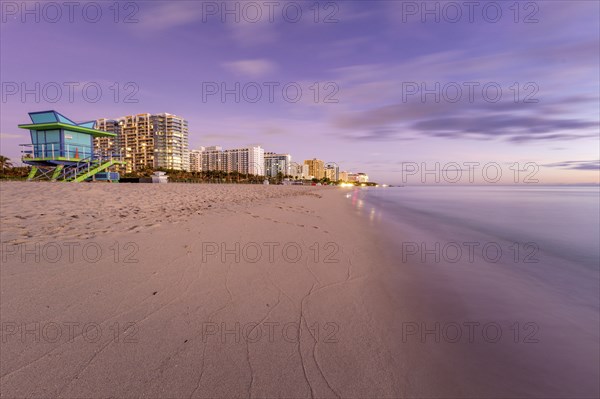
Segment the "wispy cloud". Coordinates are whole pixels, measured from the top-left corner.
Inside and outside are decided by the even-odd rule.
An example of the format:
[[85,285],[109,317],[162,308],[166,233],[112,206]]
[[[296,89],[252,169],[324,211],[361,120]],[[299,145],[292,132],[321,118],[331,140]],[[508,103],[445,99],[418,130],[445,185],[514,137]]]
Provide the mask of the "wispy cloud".
[[565,161],[553,163],[545,164],[541,166],[556,168],[574,170],[596,170],[596,171],[600,170],[600,160],[573,160],[569,161]]
[[193,2],[181,1],[167,2],[169,3],[158,2],[154,4],[150,3],[144,3],[145,7],[140,7],[139,23],[135,24],[135,28],[141,27],[145,30],[159,31],[163,31],[182,26],[201,19],[202,13],[202,9],[199,4]]
[[256,78],[268,75],[276,71],[277,69],[277,65],[269,60],[263,59],[249,59],[247,60],[242,60],[224,63],[223,66],[235,74],[243,77]]

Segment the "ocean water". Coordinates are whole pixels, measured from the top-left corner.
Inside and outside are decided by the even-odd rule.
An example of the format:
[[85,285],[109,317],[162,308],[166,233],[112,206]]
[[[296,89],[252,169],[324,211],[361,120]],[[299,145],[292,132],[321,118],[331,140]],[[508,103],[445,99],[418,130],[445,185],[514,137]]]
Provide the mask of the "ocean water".
[[[441,239],[464,235],[466,239],[478,240],[482,235],[499,241],[504,240],[519,243],[533,243],[546,254],[565,259],[583,267],[598,270],[600,263],[600,187],[565,186],[408,186],[404,187],[358,189],[351,194],[357,209],[377,216],[378,221],[397,223],[407,230],[417,230],[436,235]],[[446,237],[441,233],[442,226],[447,230]]]
[[[389,267],[382,271],[385,290],[391,306],[395,311],[388,327],[397,344],[398,356],[411,365],[402,375],[420,387],[410,394],[428,397],[600,397],[600,191],[598,187],[520,186],[409,186],[389,188],[353,188],[343,194],[353,210],[364,218],[365,224],[379,233],[392,259]],[[500,333],[498,340],[490,339],[489,331],[475,332],[472,340],[466,340],[468,323],[477,323],[478,328],[488,325]],[[444,327],[459,328],[458,340],[444,333]],[[408,324],[414,333],[406,337]]]

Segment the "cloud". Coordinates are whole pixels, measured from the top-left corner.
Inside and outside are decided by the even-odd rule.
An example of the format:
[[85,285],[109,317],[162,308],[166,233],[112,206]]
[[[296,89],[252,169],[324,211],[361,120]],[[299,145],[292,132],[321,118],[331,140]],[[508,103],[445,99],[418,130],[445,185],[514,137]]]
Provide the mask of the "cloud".
[[202,15],[202,8],[192,2],[170,2],[168,3],[158,3],[154,6],[148,6],[152,3],[147,3],[148,7],[144,7],[139,17],[139,25],[149,30],[162,31],[167,30],[188,24],[192,22],[200,20]]
[[277,70],[277,65],[269,60],[263,59],[255,59],[251,60],[241,60],[232,62],[224,63],[223,66],[233,72],[234,74],[239,75],[246,77],[256,78],[264,76],[274,72]]
[[[598,103],[598,97],[582,96],[570,96],[550,101],[528,104],[510,101],[494,103],[484,101],[472,102],[465,98],[455,103],[444,101],[422,101],[418,96],[406,102],[392,104],[366,110],[344,112],[333,116],[332,124],[340,130],[343,138],[377,140],[381,141],[414,138],[421,136],[444,138],[491,139],[504,139],[511,142],[570,140],[597,136],[598,118],[580,116],[572,112],[583,104],[591,104]],[[358,135],[347,133],[354,130]]]
[[230,37],[233,41],[233,42],[242,47],[251,47],[263,45],[277,41],[277,33],[275,29],[275,23],[270,23],[268,18],[264,17],[261,21],[255,23],[249,22],[243,20],[239,22],[228,22],[226,25],[230,33]]
[[417,122],[412,125],[413,129],[432,136],[441,137],[464,137],[487,138],[506,137],[511,141],[546,140],[571,139],[575,138],[590,137],[590,134],[582,133],[556,133],[560,132],[570,132],[595,127],[597,122],[578,119],[556,119],[537,116],[517,116],[513,114],[503,114],[499,115],[487,115],[480,117],[461,117],[435,118]]
[[402,137],[398,129],[389,128],[385,127],[378,127],[371,130],[363,131],[357,134],[351,134],[346,136],[346,138],[354,140],[375,141],[383,141],[392,140],[396,141],[401,140],[413,140],[416,138],[410,137]]
[[285,128],[278,126],[269,126],[264,128],[263,134],[270,136],[274,136],[283,135],[287,133],[287,131]]
[[576,170],[593,170],[597,171],[600,170],[600,160],[586,160],[584,161],[579,160],[575,161],[564,161],[555,163],[545,164],[541,166],[543,166],[563,169]]

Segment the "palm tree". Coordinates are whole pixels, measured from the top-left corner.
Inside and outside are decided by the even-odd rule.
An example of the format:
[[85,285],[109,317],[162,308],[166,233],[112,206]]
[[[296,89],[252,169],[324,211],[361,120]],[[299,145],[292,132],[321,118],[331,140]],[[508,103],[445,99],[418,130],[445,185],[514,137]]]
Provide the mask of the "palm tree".
[[1,170],[3,170],[6,168],[12,168],[13,166],[13,165],[9,158],[4,156],[0,155],[0,162]]

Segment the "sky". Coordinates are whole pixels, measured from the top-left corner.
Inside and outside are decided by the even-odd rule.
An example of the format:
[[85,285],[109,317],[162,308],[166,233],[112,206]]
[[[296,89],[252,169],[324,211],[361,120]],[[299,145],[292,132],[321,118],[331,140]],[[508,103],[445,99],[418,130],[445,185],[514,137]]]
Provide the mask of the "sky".
[[20,144],[29,142],[28,133],[16,125],[29,122],[27,112],[54,109],[77,121],[142,113],[172,113],[188,119],[190,149],[212,145],[233,148],[259,144],[267,151],[291,154],[294,162],[317,158],[337,164],[341,170],[367,173],[373,181],[391,184],[469,183],[518,184],[597,184],[600,180],[600,1],[476,1],[472,2],[346,1],[238,1],[27,2],[1,2],[0,75],[2,86],[0,121],[0,153],[17,161]]

